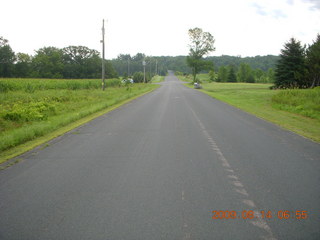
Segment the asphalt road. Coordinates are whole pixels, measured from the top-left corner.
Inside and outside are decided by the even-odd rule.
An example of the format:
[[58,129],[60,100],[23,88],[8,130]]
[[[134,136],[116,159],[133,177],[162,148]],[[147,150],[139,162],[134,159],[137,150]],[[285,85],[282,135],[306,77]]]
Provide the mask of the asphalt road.
[[[161,239],[320,239],[320,145],[271,124],[214,99],[196,90],[185,87],[171,74],[159,89],[117,109],[53,141],[46,147],[32,151],[20,157],[22,162],[0,172],[0,240],[74,239],[78,240]],[[237,214],[235,219],[225,219],[232,212]],[[269,219],[262,215],[261,211],[270,211]],[[216,215],[214,211],[223,211]],[[284,210],[290,213],[283,215]],[[250,219],[252,212],[255,218]]]

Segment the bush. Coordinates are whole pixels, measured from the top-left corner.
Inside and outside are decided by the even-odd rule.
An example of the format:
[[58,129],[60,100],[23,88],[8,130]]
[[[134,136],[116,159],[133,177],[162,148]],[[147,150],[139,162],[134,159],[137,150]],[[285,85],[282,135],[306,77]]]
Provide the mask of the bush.
[[142,83],[144,80],[144,74],[141,72],[137,72],[135,73],[134,73],[133,77],[133,81],[136,83]]
[[217,81],[218,77],[218,76],[215,72],[214,70],[210,70],[209,73],[209,80],[210,82],[215,81]]
[[3,118],[7,120],[14,121],[24,122],[33,121],[43,120],[47,119],[50,114],[54,114],[56,110],[55,104],[47,102],[41,101],[39,102],[32,102],[27,104],[23,104],[22,102],[15,103],[10,110],[5,111],[4,116]]

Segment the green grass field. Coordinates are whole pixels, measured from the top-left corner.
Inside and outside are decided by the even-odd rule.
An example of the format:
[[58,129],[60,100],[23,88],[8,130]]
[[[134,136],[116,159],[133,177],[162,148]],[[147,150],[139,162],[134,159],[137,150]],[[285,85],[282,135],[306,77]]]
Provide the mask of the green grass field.
[[[229,83],[202,83],[203,89],[201,91],[213,97],[266,120],[274,123],[286,129],[290,130],[320,143],[320,89],[284,90],[269,90],[270,84]],[[185,85],[192,87],[189,83]]]
[[122,86],[120,81],[115,79],[111,80],[107,80],[107,87],[105,91],[101,91],[101,80],[67,80],[11,79],[0,79],[0,163],[4,161],[6,154],[3,152],[8,151],[20,145],[50,133],[70,124],[78,120],[103,110],[108,109],[127,100],[135,97],[159,87],[157,85],[149,84],[135,84],[128,86]]
[[157,75],[153,77],[151,81],[153,82],[151,83],[158,83],[164,81],[164,78],[166,77]]
[[[197,81],[198,79],[201,83],[210,82],[210,79],[208,74],[200,73],[202,74],[197,74]],[[191,82],[193,81],[193,77],[190,73],[188,76],[184,76],[182,75],[176,76],[182,81],[187,82]]]

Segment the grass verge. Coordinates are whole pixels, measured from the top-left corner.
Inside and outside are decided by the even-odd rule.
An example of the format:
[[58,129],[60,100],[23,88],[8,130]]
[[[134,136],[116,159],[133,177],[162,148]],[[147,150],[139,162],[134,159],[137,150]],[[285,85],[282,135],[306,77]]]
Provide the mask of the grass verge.
[[74,90],[65,89],[36,91],[31,94],[22,90],[14,91],[9,91],[0,94],[0,163],[4,162],[69,131],[74,128],[79,126],[124,104],[159,87],[159,85],[145,84],[136,84],[129,88],[120,87],[108,88],[104,92],[96,89]]
[[[204,83],[201,91],[206,94],[261,118],[274,123],[284,128],[320,143],[320,108],[319,110],[320,93],[319,89],[297,90],[269,90],[270,84],[229,83]],[[189,87],[193,87],[189,84],[184,84]]]
[[151,81],[153,83],[158,83],[164,81],[165,76],[161,76],[157,75],[153,77]]

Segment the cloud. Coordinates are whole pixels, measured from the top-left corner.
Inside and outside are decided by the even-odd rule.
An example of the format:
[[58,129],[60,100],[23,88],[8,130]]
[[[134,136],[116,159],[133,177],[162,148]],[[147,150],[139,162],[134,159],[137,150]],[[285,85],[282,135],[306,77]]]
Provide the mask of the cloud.
[[[283,10],[276,8],[273,7],[273,5],[267,5],[263,6],[255,2],[250,5],[254,8],[255,8],[255,12],[259,15],[266,17],[271,17],[277,19],[283,18],[287,18],[287,16],[283,11]],[[294,4],[293,0],[287,0],[287,2],[289,5],[293,5]]]
[[274,9],[271,15],[272,16],[277,19],[282,18],[287,18],[287,16],[282,10],[278,9],[275,10]]
[[292,5],[294,5],[294,0],[287,0],[287,4]]
[[320,1],[318,0],[303,0],[303,1],[311,4],[313,6],[309,7],[313,10],[320,10]]
[[266,9],[257,3],[253,3],[252,6],[253,7],[255,8],[257,14],[264,16],[266,16],[269,14],[264,10]]

